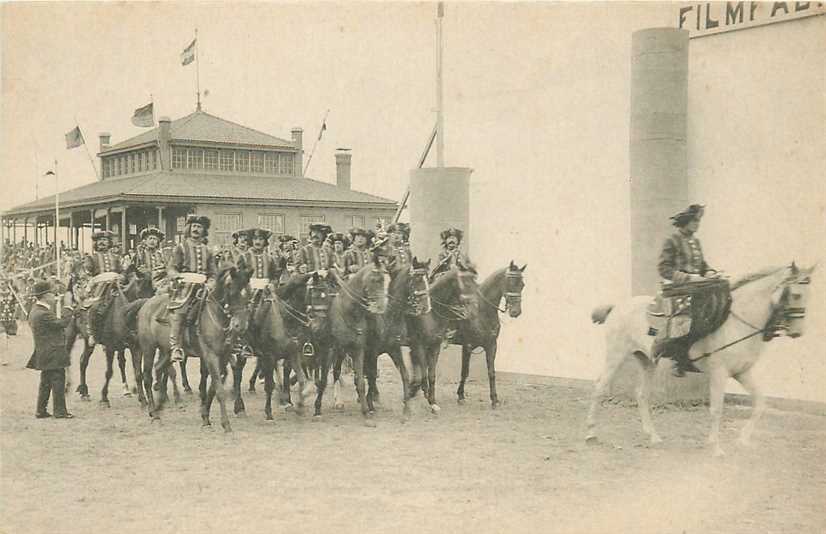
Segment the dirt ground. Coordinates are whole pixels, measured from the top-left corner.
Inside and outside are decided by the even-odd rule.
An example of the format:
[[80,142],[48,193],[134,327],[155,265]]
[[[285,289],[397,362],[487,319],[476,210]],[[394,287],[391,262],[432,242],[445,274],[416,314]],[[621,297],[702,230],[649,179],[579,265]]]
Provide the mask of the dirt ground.
[[[826,416],[769,409],[754,435],[754,446],[743,450],[734,441],[751,408],[727,404],[722,430],[723,458],[712,458],[703,444],[709,422],[707,408],[657,410],[654,421],[666,442],[650,448],[642,436],[636,409],[607,403],[600,412],[601,440],[593,446],[583,441],[588,388],[522,384],[500,378],[501,409],[489,408],[486,382],[470,382],[465,406],[455,404],[455,383],[440,383],[441,414],[432,415],[419,395],[409,421],[402,422],[398,376],[386,356],[382,361],[380,386],[384,398],[373,429],[363,424],[350,388],[345,389],[346,409],[333,411],[331,394],[325,401],[326,416],[319,422],[278,409],[273,422],[263,420],[263,394],[246,395],[248,417],[231,417],[234,432],[225,435],[213,414],[213,428],[201,429],[196,397],[186,397],[183,409],[168,408],[161,423],[151,423],[134,398],[123,397],[118,379],[113,380],[111,409],[98,406],[103,376],[103,353],[95,352],[89,375],[92,402],[81,402],[74,393],[69,404],[75,420],[36,420],[33,416],[38,374],[22,368],[32,348],[27,329],[21,327],[21,336],[0,345],[4,365],[0,367],[2,494],[0,533],[191,533],[236,532],[439,533],[559,532],[564,533],[826,533]],[[190,378],[198,377],[196,363],[190,367]],[[485,365],[478,355],[471,365]]]

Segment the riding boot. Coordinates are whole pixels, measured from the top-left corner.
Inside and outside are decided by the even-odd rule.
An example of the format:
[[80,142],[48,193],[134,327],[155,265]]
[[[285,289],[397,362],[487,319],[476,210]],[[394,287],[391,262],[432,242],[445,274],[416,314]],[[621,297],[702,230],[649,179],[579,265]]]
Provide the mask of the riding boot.
[[185,319],[185,314],[180,313],[176,310],[171,310],[169,318],[170,330],[170,334],[171,362],[181,362],[186,358],[183,350],[182,334],[183,323]]
[[694,373],[701,373],[702,371],[694,365],[689,356],[690,343],[688,343],[684,340],[680,340],[673,344],[673,357],[675,361],[675,368],[672,374],[677,377],[684,377],[687,372]]

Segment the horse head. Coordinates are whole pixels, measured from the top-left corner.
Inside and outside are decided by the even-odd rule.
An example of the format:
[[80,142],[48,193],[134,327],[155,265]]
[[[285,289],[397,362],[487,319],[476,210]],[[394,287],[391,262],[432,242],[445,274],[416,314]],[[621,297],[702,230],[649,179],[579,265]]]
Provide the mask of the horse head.
[[247,269],[245,261],[241,258],[236,265],[224,266],[218,275],[215,290],[215,299],[219,302],[230,317],[230,330],[236,334],[242,333],[247,330],[249,319],[249,304],[251,296],[251,292],[248,287],[252,272]]
[[409,271],[410,274],[408,282],[409,286],[408,305],[408,314],[416,316],[431,312],[431,303],[429,277],[431,260],[429,259],[425,262],[421,262],[414,255]]
[[782,320],[779,329],[789,337],[794,338],[802,336],[804,332],[804,324],[812,272],[816,269],[817,264],[807,269],[800,268],[793,262],[785,271],[783,280],[777,287],[772,297],[772,303],[775,308],[781,310]]
[[478,304],[479,286],[476,280],[477,276],[475,270],[467,269],[460,266],[451,269],[438,276],[431,286],[431,297],[434,303],[443,307],[450,308],[456,319],[467,319],[470,315],[478,310]]
[[521,314],[522,291],[525,286],[524,278],[523,274],[527,266],[527,264],[519,268],[512,259],[504,274],[504,288],[505,308],[511,318],[518,318]]

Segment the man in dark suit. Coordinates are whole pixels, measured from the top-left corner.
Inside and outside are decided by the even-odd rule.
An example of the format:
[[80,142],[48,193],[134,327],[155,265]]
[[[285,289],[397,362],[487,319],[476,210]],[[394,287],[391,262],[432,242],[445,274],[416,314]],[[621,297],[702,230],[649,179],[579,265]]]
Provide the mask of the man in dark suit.
[[34,344],[34,351],[27,365],[30,369],[41,370],[41,375],[35,416],[40,419],[52,416],[46,411],[50,395],[53,395],[53,409],[55,418],[69,419],[74,416],[67,411],[65,399],[66,367],[70,366],[69,354],[65,346],[64,329],[72,319],[72,308],[68,306],[63,318],[59,318],[51,311],[55,301],[55,295],[50,283],[46,281],[39,281],[34,285],[32,294],[36,299],[29,315],[29,323],[33,334]]

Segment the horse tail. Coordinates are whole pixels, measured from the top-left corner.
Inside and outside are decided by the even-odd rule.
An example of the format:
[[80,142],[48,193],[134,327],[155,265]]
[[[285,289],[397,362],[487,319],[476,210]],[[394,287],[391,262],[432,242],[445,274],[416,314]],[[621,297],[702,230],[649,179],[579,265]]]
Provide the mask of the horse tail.
[[600,306],[594,309],[591,314],[591,319],[593,323],[598,324],[604,324],[608,316],[613,309],[615,305],[612,304]]

